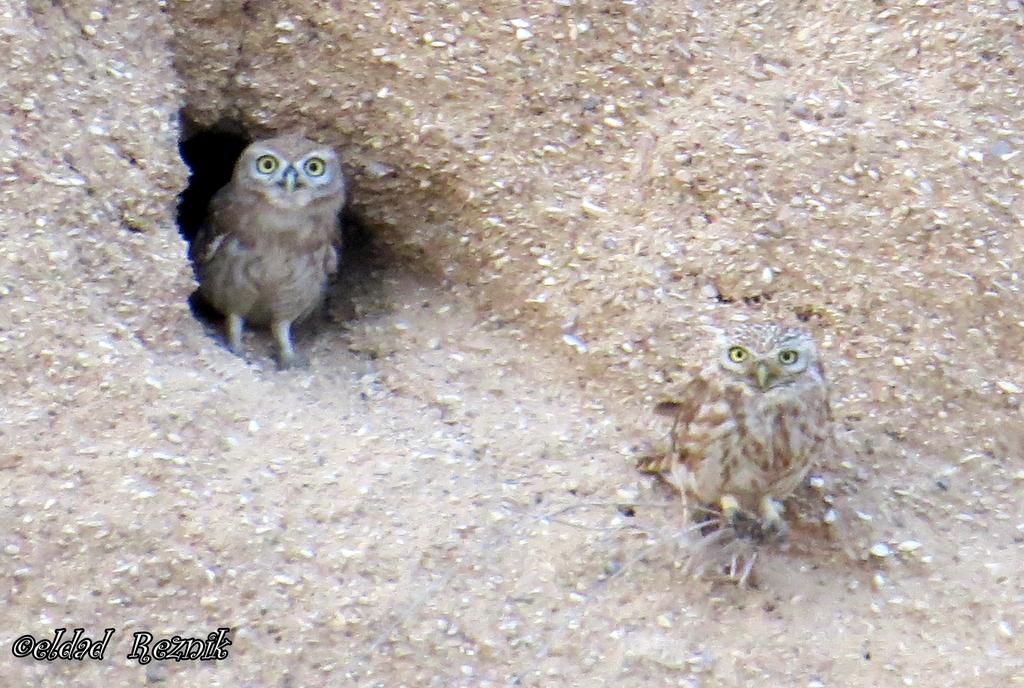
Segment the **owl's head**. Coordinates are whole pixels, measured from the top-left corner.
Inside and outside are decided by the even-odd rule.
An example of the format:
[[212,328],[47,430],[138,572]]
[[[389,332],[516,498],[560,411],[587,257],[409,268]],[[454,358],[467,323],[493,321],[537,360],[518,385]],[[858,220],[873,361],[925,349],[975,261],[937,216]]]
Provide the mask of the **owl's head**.
[[272,205],[284,209],[301,209],[327,199],[340,208],[345,196],[345,182],[338,155],[330,146],[322,145],[301,137],[292,135],[253,142],[245,149],[235,166],[234,179],[236,186],[256,193]]
[[809,334],[801,330],[773,324],[758,324],[745,326],[728,333],[720,334],[718,340],[720,351],[720,365],[725,372],[741,380],[751,387],[763,391],[792,384],[810,375],[820,379],[821,369],[817,347]]

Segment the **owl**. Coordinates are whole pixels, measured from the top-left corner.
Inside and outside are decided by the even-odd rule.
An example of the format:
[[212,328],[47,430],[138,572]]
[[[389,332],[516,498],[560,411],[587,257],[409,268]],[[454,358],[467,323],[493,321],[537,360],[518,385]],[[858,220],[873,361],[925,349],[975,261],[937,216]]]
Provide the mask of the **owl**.
[[294,350],[291,337],[291,326],[314,311],[322,301],[329,276],[338,269],[339,213],[346,199],[346,184],[337,153],[331,148],[294,135],[253,142],[243,152],[235,166],[231,181],[214,195],[205,220],[190,249],[202,298],[225,316],[228,347],[239,354],[244,323],[268,327],[276,341],[280,370],[306,363]]
[[832,446],[832,421],[828,389],[818,351],[812,337],[801,330],[770,324],[745,326],[729,334],[719,333],[713,358],[685,387],[680,400],[661,404],[657,412],[674,418],[669,452],[665,455],[641,458],[637,465],[641,471],[661,474],[686,497],[690,496],[720,513],[724,522],[734,527],[737,534],[768,538],[783,538],[788,529],[782,515],[784,501],[802,481],[813,463]]

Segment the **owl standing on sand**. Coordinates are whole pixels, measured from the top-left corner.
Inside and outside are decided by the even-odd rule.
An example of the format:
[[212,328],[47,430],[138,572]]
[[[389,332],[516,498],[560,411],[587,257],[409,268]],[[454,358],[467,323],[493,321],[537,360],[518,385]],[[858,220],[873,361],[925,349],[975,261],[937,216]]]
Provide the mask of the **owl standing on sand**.
[[335,245],[339,235],[339,213],[345,201],[346,185],[338,156],[332,148],[295,136],[287,136],[251,143],[243,152],[234,169],[232,180],[217,192],[211,202],[207,217],[190,249],[202,297],[225,316],[229,349],[240,354],[244,323],[269,326],[278,346],[278,368],[285,369],[305,363],[292,347],[291,325],[314,311],[322,301],[329,275],[337,270],[339,258]]
[[734,527],[737,534],[761,537],[783,537],[788,529],[782,516],[783,502],[804,479],[811,466],[832,444],[833,432],[828,390],[816,345],[808,333],[776,325],[749,325],[718,337],[715,358],[684,389],[681,400],[660,404],[657,412],[674,417],[670,449],[666,455],[642,458],[637,466],[641,471],[661,474],[686,497],[691,496],[721,513],[723,522]]

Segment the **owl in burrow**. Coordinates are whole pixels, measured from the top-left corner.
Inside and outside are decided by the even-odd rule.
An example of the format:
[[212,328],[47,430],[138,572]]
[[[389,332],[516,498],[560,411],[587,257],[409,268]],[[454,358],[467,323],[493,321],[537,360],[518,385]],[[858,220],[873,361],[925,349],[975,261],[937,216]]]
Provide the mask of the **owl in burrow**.
[[338,269],[339,213],[346,199],[346,184],[338,155],[332,148],[295,135],[252,142],[243,152],[235,166],[231,181],[214,195],[204,223],[192,245],[191,252],[202,297],[225,316],[228,345],[233,352],[240,353],[244,323],[269,326],[278,347],[278,368],[285,369],[306,363],[294,350],[291,338],[291,325],[312,313],[322,301],[329,276]]
[[637,465],[641,471],[661,474],[682,493],[685,503],[690,496],[714,510],[720,510],[722,521],[734,527],[738,534],[781,539],[788,529],[783,517],[783,501],[796,489],[820,455],[834,448],[829,393],[817,347],[809,333],[772,324],[743,326],[730,333],[718,333],[714,358],[683,389],[680,400],[660,404],[657,413],[674,417],[669,451],[664,455],[641,458]]

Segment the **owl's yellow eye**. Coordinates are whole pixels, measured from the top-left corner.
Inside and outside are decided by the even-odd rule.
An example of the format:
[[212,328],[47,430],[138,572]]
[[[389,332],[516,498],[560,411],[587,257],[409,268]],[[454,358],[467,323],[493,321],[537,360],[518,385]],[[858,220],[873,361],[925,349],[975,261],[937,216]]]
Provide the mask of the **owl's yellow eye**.
[[745,361],[749,355],[748,351],[742,347],[738,346],[733,346],[728,351],[728,356],[731,361],[738,363]]
[[323,159],[316,157],[311,157],[304,164],[305,171],[309,176],[316,177],[322,176],[326,170],[326,165]]
[[277,158],[268,154],[260,156],[257,160],[257,169],[264,174],[269,174],[274,172],[278,168],[279,164]]
[[798,360],[799,356],[798,352],[794,350],[782,350],[778,356],[778,360],[785,365],[792,365]]

